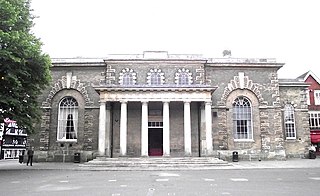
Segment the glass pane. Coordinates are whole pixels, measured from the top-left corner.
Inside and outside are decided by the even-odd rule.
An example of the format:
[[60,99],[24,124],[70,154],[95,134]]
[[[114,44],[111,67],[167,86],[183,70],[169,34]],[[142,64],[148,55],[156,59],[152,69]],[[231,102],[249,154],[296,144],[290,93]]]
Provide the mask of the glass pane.
[[251,124],[252,114],[252,110],[250,101],[247,98],[243,97],[237,97],[233,104],[233,127],[234,131],[235,139],[252,139],[252,129]]
[[77,139],[77,135],[78,117],[78,102],[72,97],[65,97],[60,103],[59,113],[58,118],[58,128],[57,139],[60,140],[72,140]]

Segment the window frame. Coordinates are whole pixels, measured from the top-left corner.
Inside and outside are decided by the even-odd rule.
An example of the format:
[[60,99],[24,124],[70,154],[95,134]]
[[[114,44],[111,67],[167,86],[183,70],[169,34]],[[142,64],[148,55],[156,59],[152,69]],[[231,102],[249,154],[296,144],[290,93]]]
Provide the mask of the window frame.
[[156,69],[151,69],[147,74],[147,81],[148,85],[159,86],[164,84],[165,77],[163,71],[162,73],[161,69],[158,69],[154,68]]
[[316,105],[320,105],[320,90],[314,90],[314,104]]
[[297,137],[296,128],[295,119],[295,115],[294,106],[291,104],[286,104],[284,107],[284,122],[285,138],[288,139],[296,139]]
[[133,69],[126,68],[122,70],[119,75],[119,84],[122,85],[126,86],[135,85],[136,83],[136,74],[133,70]]
[[150,76],[150,85],[161,85],[161,77],[160,73],[159,73],[153,72],[155,73],[151,73]]
[[307,105],[311,105],[310,96],[310,94],[309,89],[308,91],[307,89],[306,96]]
[[57,137],[57,141],[62,142],[77,142],[78,134],[78,121],[79,109],[79,105],[77,101],[74,97],[70,96],[64,96],[60,101],[58,107],[58,118]]
[[123,76],[122,81],[122,85],[134,85],[134,82],[132,73],[124,73]]
[[308,112],[309,114],[309,126],[310,130],[319,129],[320,129],[320,111],[310,111]]
[[[252,115],[253,111],[252,104],[249,98],[248,98],[244,96],[238,96],[234,101],[232,105],[233,107],[233,136],[235,141],[253,141],[253,120]],[[245,105],[244,103],[245,100]]]
[[176,72],[175,77],[175,83],[178,85],[188,85],[192,84],[193,80],[192,82],[192,73],[187,69],[184,68],[180,69]]

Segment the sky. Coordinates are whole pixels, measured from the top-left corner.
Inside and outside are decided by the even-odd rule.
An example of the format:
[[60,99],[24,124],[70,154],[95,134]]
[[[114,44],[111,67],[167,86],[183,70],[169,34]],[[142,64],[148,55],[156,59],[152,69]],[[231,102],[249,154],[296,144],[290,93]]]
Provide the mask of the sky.
[[320,12],[317,0],[32,0],[33,15],[38,16],[34,21],[35,25],[32,31],[43,43],[43,52],[49,54],[51,58],[72,58],[77,57],[102,58],[110,54],[141,54],[145,51],[167,51],[171,54],[201,54],[205,57],[216,58],[221,58],[223,50],[231,50],[233,58],[276,58],[278,63],[286,63],[278,72],[280,78],[295,78],[310,70],[320,78]]

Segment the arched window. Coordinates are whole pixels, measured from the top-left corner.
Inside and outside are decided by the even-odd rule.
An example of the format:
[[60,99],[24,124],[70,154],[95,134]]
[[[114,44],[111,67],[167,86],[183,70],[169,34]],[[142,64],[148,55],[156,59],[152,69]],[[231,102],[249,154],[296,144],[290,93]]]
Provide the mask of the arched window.
[[120,72],[119,80],[119,84],[122,85],[132,85],[136,84],[136,74],[132,69],[126,68],[124,69]]
[[296,139],[295,119],[294,116],[294,107],[290,104],[286,104],[284,110],[284,117],[285,133],[286,139]]
[[161,72],[161,69],[151,69],[147,76],[147,81],[149,85],[160,85],[164,84],[164,73]]
[[58,122],[57,140],[60,141],[76,141],[77,137],[78,117],[78,102],[72,97],[64,97],[61,101],[59,105]]
[[234,139],[240,140],[244,140],[253,139],[252,122],[252,109],[250,101],[248,98],[240,96],[235,99],[233,105],[233,125]]
[[180,69],[176,72],[175,77],[175,81],[177,85],[188,85],[192,83],[192,73],[187,69],[184,68]]

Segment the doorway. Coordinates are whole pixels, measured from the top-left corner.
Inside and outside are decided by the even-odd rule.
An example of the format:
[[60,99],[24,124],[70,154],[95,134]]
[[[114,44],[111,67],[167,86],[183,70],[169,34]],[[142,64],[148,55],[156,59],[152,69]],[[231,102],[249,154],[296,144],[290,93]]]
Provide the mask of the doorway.
[[148,131],[148,155],[151,156],[162,156],[163,154],[163,128],[149,128]]

